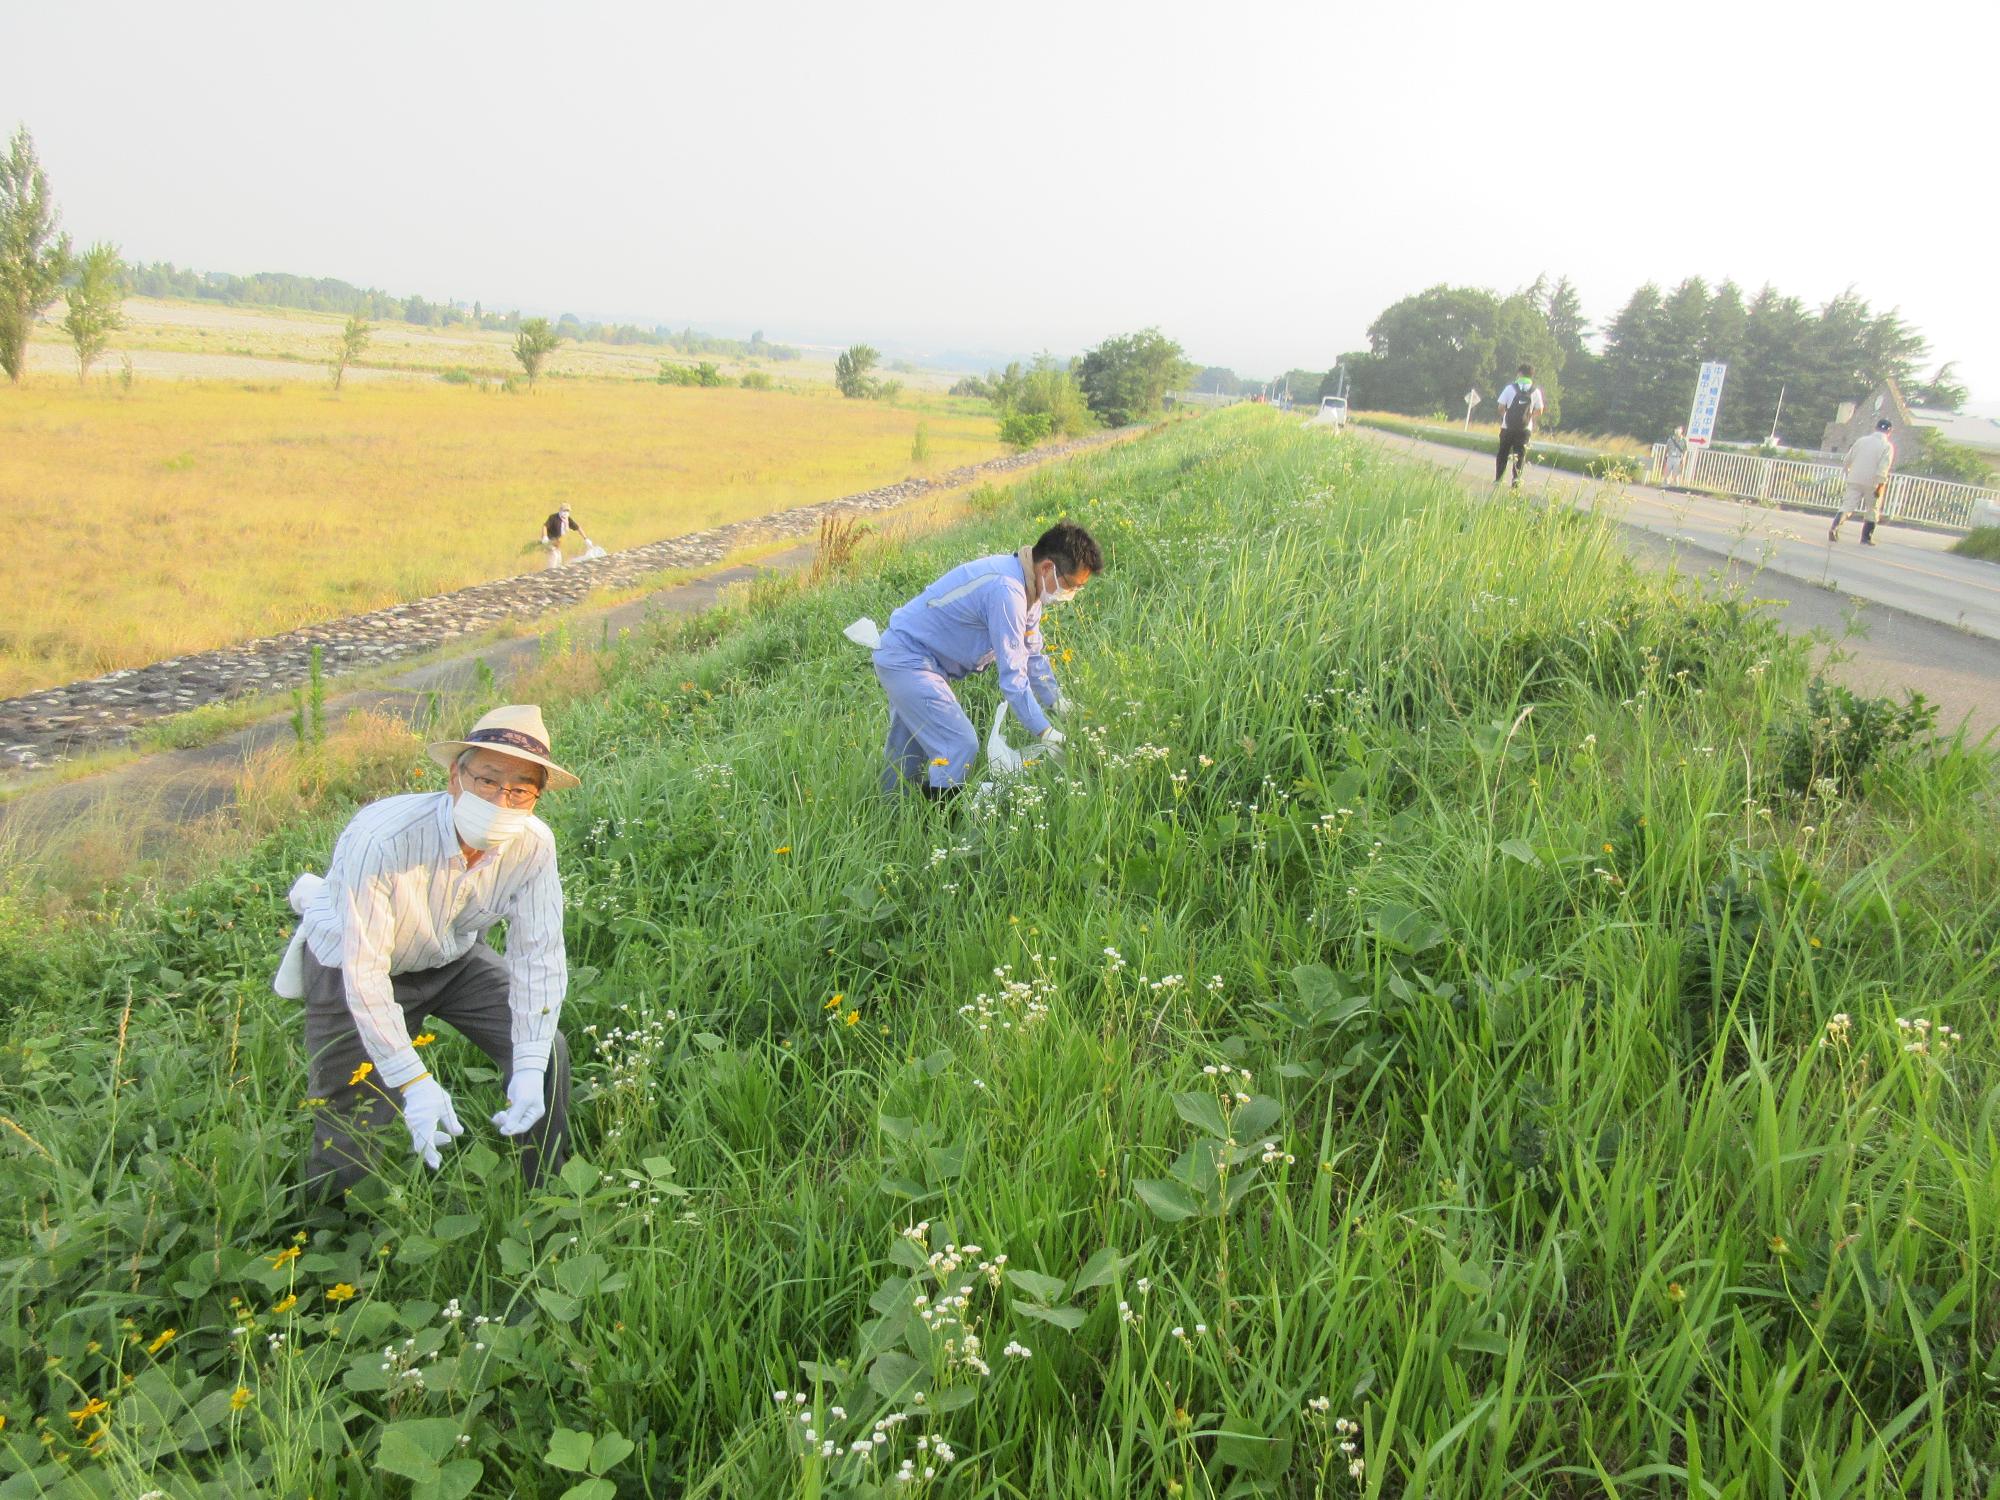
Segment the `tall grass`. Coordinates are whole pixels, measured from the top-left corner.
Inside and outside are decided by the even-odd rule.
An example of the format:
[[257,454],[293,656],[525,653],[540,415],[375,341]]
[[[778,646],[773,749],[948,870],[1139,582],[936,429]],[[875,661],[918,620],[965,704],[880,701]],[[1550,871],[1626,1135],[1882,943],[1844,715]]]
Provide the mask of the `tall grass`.
[[0,393],[0,508],[35,522],[0,558],[0,697],[539,568],[532,541],[546,516],[565,500],[605,546],[625,547],[904,479],[917,422],[929,423],[931,455],[945,468],[999,455],[991,417],[963,409],[916,410],[779,392],[676,389],[600,382],[554,383],[528,397],[411,383],[354,386],[338,394],[308,386],[142,384],[126,397],[47,381]]
[[[0,984],[16,1000],[1,1064],[0,1185],[17,1209],[0,1250],[0,1465],[23,1494],[79,1473],[104,1492],[808,1496],[912,1490],[971,1496],[1986,1493],[1994,1481],[2000,1304],[1990,1061],[2000,870],[1990,764],[1956,747],[1842,758],[1843,726],[1805,711],[1805,652],[1739,606],[1630,568],[1601,522],[1563,510],[1484,504],[1373,451],[1238,410],[1045,474],[975,524],[804,588],[788,581],[612,659],[602,692],[559,711],[556,738],[587,787],[551,804],[569,894],[577,1159],[537,1195],[480,1122],[431,1179],[397,1164],[346,1215],[300,1208],[295,1185],[310,1123],[295,1008],[268,993],[290,872],[323,862],[333,823],[293,827],[227,875],[102,932],[0,927]],[[1010,545],[1064,513],[1106,542],[1108,572],[1047,626],[1077,712],[1064,767],[942,811],[874,796],[880,695],[839,625],[898,602],[953,559]],[[498,1080],[448,1032],[426,1056],[479,1122]]]

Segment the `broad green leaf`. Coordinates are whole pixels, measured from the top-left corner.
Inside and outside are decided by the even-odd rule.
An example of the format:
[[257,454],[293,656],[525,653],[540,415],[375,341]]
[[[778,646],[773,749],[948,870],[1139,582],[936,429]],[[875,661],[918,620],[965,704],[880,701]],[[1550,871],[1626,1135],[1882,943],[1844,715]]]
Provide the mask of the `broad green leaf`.
[[719,1035],[704,1031],[694,1033],[691,1039],[703,1052],[712,1053],[727,1045],[725,1039]]
[[912,1119],[885,1114],[878,1115],[878,1127],[884,1135],[901,1144],[906,1144],[910,1142],[915,1132],[915,1123]]
[[472,1459],[458,1459],[444,1464],[432,1478],[417,1481],[412,1487],[412,1500],[464,1500],[477,1486],[483,1472],[483,1463]]
[[927,1077],[936,1077],[949,1067],[954,1059],[951,1048],[945,1047],[936,1050],[921,1060],[919,1066]]
[[398,1421],[383,1428],[377,1460],[378,1468],[415,1480],[433,1475],[440,1461],[454,1450],[460,1424],[450,1419],[434,1418]]
[[963,1143],[950,1145],[927,1147],[924,1154],[927,1166],[933,1181],[947,1181],[957,1179],[963,1172],[967,1149]]
[[924,1405],[926,1411],[936,1413],[946,1413],[960,1409],[971,1404],[979,1395],[979,1388],[971,1383],[947,1387],[927,1392]]
[[618,1488],[611,1481],[601,1478],[590,1478],[570,1487],[563,1492],[558,1500],[615,1500]]
[[1422,913],[1399,903],[1387,902],[1371,917],[1371,924],[1382,944],[1406,955],[1418,954],[1442,941],[1446,935],[1445,929]]
[[913,1271],[923,1271],[927,1269],[927,1258],[924,1251],[908,1238],[899,1235],[890,1245],[889,1258],[893,1263]]
[[1542,861],[1532,846],[1525,840],[1516,838],[1502,841],[1498,846],[1501,853],[1527,866],[1538,868],[1542,866]]
[[590,1472],[595,1475],[603,1475],[632,1453],[636,1446],[630,1439],[614,1431],[601,1434],[596,1438],[589,1461]]
[[1233,1136],[1240,1142],[1247,1144],[1265,1139],[1281,1114],[1281,1108],[1277,1101],[1267,1096],[1258,1095],[1236,1109],[1231,1118]]
[[914,1201],[930,1196],[930,1191],[920,1183],[908,1177],[885,1173],[877,1182],[878,1191],[888,1196]]
[[1061,1278],[1009,1266],[1006,1277],[1030,1297],[1041,1303],[1052,1303],[1062,1298],[1067,1283]]
[[581,1196],[597,1186],[601,1175],[599,1169],[582,1156],[573,1156],[564,1165],[560,1172],[560,1180],[571,1192]]
[[1219,1100],[1215,1094],[1202,1091],[1175,1093],[1173,1100],[1176,1111],[1181,1119],[1219,1140],[1228,1138],[1230,1131]]
[[1496,1332],[1472,1332],[1460,1337],[1454,1346],[1461,1351],[1501,1357],[1505,1356],[1511,1347],[1508,1338]]
[[1134,1191],[1143,1203],[1157,1216],[1169,1223],[1176,1223],[1195,1216],[1201,1211],[1199,1205],[1185,1187],[1173,1181],[1141,1179],[1134,1182]]
[[1101,1248],[1090,1257],[1074,1279],[1073,1292],[1080,1293],[1097,1287],[1110,1285],[1117,1277],[1137,1256],[1120,1254],[1115,1246],[1107,1246]]
[[574,1297],[548,1287],[542,1287],[535,1290],[535,1300],[550,1316],[560,1323],[568,1323],[575,1319],[581,1308],[580,1302]]
[[1010,1305],[1017,1314],[1069,1330],[1079,1328],[1087,1317],[1084,1310],[1072,1307],[1050,1307],[1013,1298]]
[[587,1472],[593,1445],[592,1435],[587,1432],[558,1426],[551,1435],[544,1461],[556,1468],[575,1473]]
[[867,1382],[878,1394],[891,1401],[900,1400],[917,1387],[921,1378],[928,1374],[915,1359],[906,1354],[892,1350],[882,1354],[870,1365]]
[[848,1378],[848,1373],[833,1365],[822,1362],[809,1360],[801,1360],[799,1366],[802,1373],[809,1381],[838,1388],[844,1385]]
[[467,1214],[441,1216],[432,1226],[432,1237],[443,1243],[449,1243],[473,1232],[479,1228],[482,1222],[480,1216]]

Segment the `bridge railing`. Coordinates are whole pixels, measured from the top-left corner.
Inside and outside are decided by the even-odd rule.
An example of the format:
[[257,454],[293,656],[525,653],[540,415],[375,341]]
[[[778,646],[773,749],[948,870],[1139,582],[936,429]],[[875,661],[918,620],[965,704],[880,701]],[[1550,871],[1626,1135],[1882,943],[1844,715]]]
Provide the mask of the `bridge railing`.
[[[1833,514],[1844,505],[1845,475],[1841,464],[1770,458],[1699,448],[1690,449],[1678,469],[1671,468],[1666,443],[1653,444],[1648,481],[1678,485],[1755,502]],[[1884,502],[1884,520],[1902,520],[1962,532],[2000,521],[2000,490],[1920,476],[1892,474]]]

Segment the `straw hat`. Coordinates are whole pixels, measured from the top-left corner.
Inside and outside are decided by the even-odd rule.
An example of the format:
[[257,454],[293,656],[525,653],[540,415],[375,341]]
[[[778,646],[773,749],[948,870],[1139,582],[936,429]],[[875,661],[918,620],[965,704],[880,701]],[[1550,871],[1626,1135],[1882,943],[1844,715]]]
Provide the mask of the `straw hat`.
[[484,749],[538,765],[547,770],[546,790],[580,786],[579,778],[550,759],[549,739],[540,709],[535,705],[504,705],[483,716],[463,739],[437,742],[426,747],[431,759],[450,770],[461,753],[469,749]]

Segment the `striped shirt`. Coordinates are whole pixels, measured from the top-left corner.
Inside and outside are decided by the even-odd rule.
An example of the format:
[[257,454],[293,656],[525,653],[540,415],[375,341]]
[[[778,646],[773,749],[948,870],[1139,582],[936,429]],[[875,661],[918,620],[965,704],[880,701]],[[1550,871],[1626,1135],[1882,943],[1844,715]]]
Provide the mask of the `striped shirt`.
[[321,965],[342,971],[346,1000],[366,1050],[386,1086],[402,1087],[425,1072],[394,994],[391,976],[441,967],[460,959],[498,922],[506,921],[514,1069],[546,1069],[567,984],[562,895],[551,831],[534,817],[520,835],[469,868],[453,824],[450,793],[395,795],[359,811],[336,842],[325,884],[301,915],[305,941]]

